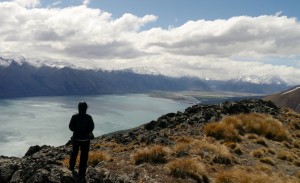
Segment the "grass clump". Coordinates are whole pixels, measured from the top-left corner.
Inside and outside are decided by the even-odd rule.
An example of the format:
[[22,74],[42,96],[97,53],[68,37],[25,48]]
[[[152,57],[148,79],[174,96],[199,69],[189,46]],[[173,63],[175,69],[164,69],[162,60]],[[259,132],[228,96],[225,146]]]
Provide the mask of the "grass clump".
[[211,123],[207,124],[204,128],[205,135],[211,136],[217,139],[223,139],[227,141],[240,141],[240,135],[244,135],[246,133],[250,133],[265,137],[272,140],[279,141],[288,140],[288,131],[279,120],[273,118],[272,116],[264,114],[253,113],[251,114],[241,114],[233,116],[229,116],[224,118],[219,122]]
[[298,181],[294,178],[287,176],[283,176],[278,174],[272,173],[274,174],[267,174],[267,173],[250,170],[246,170],[238,168],[234,168],[228,171],[218,172],[215,178],[215,183],[272,183],[276,182],[293,183]]
[[275,166],[275,163],[271,157],[262,157],[264,158],[260,158],[260,162],[273,166]]
[[231,164],[233,160],[233,156],[232,155],[226,146],[218,143],[216,142],[212,143],[205,140],[195,140],[193,144],[192,143],[191,152],[198,155],[199,155],[204,159],[208,160],[210,162],[222,164]]
[[266,154],[267,150],[263,148],[259,149],[257,149],[253,151],[252,152],[252,156],[257,158],[261,158]]
[[168,152],[165,147],[164,147],[160,145],[155,145],[153,146],[148,148],[142,149],[137,150],[133,155],[133,158],[135,162],[135,164],[140,164],[145,162],[154,163],[166,163],[166,156],[168,153]]
[[[110,161],[114,160],[105,152],[99,151],[90,151],[89,153],[88,160],[88,164],[89,166],[93,166],[93,167],[97,165],[99,163],[103,161]],[[61,162],[63,166],[68,167],[69,165],[70,157],[66,157],[66,158],[61,161]],[[80,157],[79,159],[80,155],[80,152],[76,160],[76,167],[80,166],[79,165]]]
[[200,182],[208,183],[209,181],[208,182],[207,172],[204,165],[196,160],[197,159],[179,159],[172,161],[167,164],[166,167],[168,169],[169,173],[175,177],[186,178],[186,177],[190,177],[198,182],[202,183]]
[[296,157],[294,157],[294,155],[286,151],[282,152],[277,155],[277,158],[285,161],[293,162]]

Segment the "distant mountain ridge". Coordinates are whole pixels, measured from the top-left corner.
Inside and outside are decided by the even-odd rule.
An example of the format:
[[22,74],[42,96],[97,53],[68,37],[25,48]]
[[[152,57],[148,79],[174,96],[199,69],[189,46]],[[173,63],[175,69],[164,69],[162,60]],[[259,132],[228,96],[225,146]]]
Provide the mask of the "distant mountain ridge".
[[277,105],[281,107],[287,107],[292,109],[297,112],[300,112],[300,86],[298,85],[280,93],[274,94],[275,95],[270,95],[264,98],[265,100],[269,100],[273,102]]
[[0,67],[0,97],[16,97],[39,96],[75,95],[85,95],[108,94],[143,92],[155,90],[167,91],[198,90],[208,91],[210,90],[209,86],[197,78],[187,77],[176,78],[160,75],[139,74],[124,70],[118,71],[110,71],[86,69],[79,69],[68,67],[51,67],[47,65],[36,67],[26,62],[20,63],[13,60],[12,59],[8,65]]
[[243,76],[228,81],[206,80],[195,77],[186,76],[180,77],[171,77],[162,74],[153,67],[133,67],[128,69],[107,71],[97,68],[93,69],[81,68],[74,65],[66,61],[61,62],[53,59],[37,59],[39,58],[28,59],[21,57],[8,58],[0,56],[0,97],[16,97],[39,96],[77,95],[113,94],[141,92],[147,92],[155,90],[166,91],[181,91],[188,90],[211,91],[224,91],[252,93],[267,94],[274,93],[285,90],[290,86],[279,77],[269,77]]

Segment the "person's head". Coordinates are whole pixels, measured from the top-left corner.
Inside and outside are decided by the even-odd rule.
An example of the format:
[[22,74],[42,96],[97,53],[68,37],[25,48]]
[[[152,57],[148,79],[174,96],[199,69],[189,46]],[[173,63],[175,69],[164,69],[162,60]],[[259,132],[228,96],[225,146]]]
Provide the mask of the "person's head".
[[86,114],[86,113],[88,106],[86,102],[79,102],[78,107],[79,113],[82,114]]

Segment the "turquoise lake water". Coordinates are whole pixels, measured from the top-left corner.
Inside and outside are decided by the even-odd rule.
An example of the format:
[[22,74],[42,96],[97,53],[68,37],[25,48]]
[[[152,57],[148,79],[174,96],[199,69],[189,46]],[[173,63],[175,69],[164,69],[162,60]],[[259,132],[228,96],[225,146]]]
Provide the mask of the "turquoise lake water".
[[77,112],[77,105],[79,101],[86,101],[89,106],[87,113],[93,116],[95,124],[94,134],[97,136],[111,132],[135,127],[156,119],[163,114],[171,112],[183,111],[186,108],[191,105],[190,103],[159,98],[155,98],[142,94],[131,94],[129,95],[108,95],[86,96],[43,97],[20,98],[14,99],[0,99],[0,155],[12,156],[16,156],[20,157],[24,155],[29,147],[33,145],[47,145],[58,146],[63,145],[69,140],[72,135],[71,131],[69,131],[68,126],[71,116]]

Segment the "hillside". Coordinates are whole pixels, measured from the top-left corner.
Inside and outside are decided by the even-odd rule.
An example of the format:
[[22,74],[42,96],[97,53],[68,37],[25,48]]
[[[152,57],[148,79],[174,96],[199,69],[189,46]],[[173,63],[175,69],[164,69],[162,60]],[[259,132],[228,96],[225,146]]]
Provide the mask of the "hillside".
[[[217,183],[228,182],[236,183],[243,182],[274,183],[274,182],[295,183],[300,182],[300,115],[293,112],[276,107],[273,103],[260,100],[244,100],[237,102],[225,102],[218,105],[197,105],[187,108],[184,112],[170,113],[162,116],[155,120],[136,128],[98,137],[92,141],[87,174],[87,182],[183,182],[213,182]],[[0,182],[76,182],[76,177],[66,167],[71,148],[68,144],[60,147],[40,146],[32,146],[23,158],[0,157]]]
[[283,92],[272,95],[270,95],[264,98],[264,100],[269,100],[273,102],[277,105],[281,107],[287,107],[294,110],[294,111],[299,112],[300,112],[300,88],[299,86],[295,86],[295,87],[289,89]]

